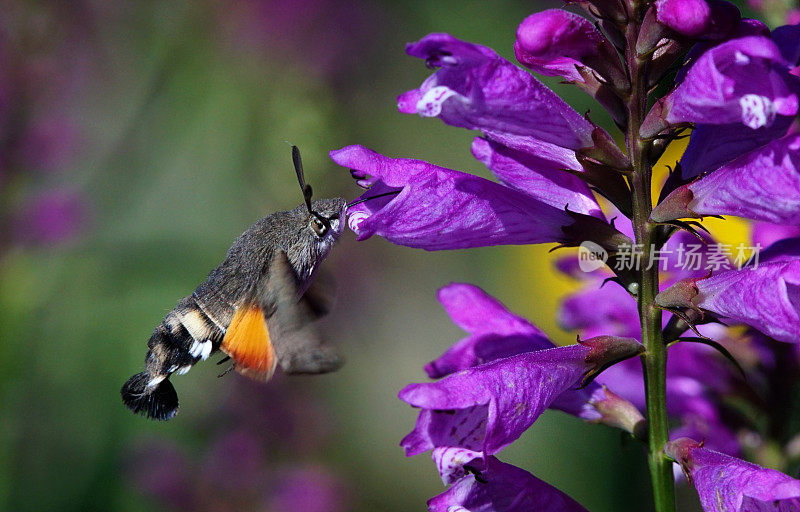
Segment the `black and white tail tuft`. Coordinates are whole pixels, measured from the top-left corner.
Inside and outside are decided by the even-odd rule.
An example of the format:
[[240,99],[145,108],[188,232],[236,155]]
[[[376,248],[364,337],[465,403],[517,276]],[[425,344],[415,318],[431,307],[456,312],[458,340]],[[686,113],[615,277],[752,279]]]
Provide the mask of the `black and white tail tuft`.
[[121,390],[121,397],[126,406],[131,409],[134,413],[141,414],[151,419],[162,420],[168,420],[175,416],[178,410],[178,398],[175,389],[169,380],[165,378],[152,387],[147,385],[153,380],[147,372],[141,372],[131,377],[123,386]]

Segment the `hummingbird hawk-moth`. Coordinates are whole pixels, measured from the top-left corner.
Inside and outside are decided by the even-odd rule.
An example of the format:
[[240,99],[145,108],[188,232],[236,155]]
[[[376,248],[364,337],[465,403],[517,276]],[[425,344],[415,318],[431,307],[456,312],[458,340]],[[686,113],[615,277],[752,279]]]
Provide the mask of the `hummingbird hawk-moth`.
[[128,408],[151,419],[168,420],[178,412],[178,396],[169,378],[174,374],[184,374],[195,364],[220,350],[232,360],[233,368],[247,377],[266,382],[279,364],[284,372],[292,374],[314,374],[334,371],[341,367],[342,361],[335,349],[323,341],[311,323],[330,309],[330,297],[311,284],[318,268],[343,231],[347,204],[342,198],[311,201],[312,188],[305,183],[299,150],[292,146],[294,167],[304,196],[304,203],[292,210],[273,213],[255,223],[236,239],[224,260],[193,293],[183,298],[155,329],[149,340],[144,371],[132,376],[121,388],[122,400]]

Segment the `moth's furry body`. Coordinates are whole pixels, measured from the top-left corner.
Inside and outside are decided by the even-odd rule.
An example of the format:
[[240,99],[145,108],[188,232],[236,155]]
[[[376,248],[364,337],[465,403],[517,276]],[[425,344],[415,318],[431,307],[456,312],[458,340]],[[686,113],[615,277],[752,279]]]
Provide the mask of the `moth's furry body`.
[[[155,329],[149,341],[144,371],[132,377],[124,385],[121,392],[123,400],[130,409],[154,419],[167,420],[178,411],[177,393],[168,378],[174,373],[183,374],[198,362],[223,349],[227,331],[237,312],[249,308],[256,308],[270,329],[266,341],[277,356],[269,362],[271,368],[244,368],[245,360],[237,361],[236,354],[230,354],[237,369],[248,376],[266,380],[278,362],[288,371],[298,373],[324,372],[338,368],[341,362],[336,355],[303,329],[309,322],[298,309],[298,302],[307,289],[320,262],[325,258],[343,230],[346,203],[342,198],[316,201],[288,211],[276,212],[255,223],[234,242],[223,261],[193,293],[183,298]],[[321,236],[312,225],[323,221],[327,228]],[[294,345],[307,348],[299,357],[291,351]],[[302,336],[313,339],[304,342]]]

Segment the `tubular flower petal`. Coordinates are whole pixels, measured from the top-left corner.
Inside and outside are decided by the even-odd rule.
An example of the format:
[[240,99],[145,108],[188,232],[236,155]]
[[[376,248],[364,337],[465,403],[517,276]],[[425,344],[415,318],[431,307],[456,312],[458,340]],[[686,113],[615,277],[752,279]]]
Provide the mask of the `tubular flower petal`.
[[484,470],[478,475],[466,475],[445,492],[428,500],[429,512],[527,512],[534,511],[563,512],[587,512],[586,509],[562,492],[521,469],[502,462],[493,457],[487,457]]
[[[737,123],[742,124],[754,130],[770,126],[781,116],[795,116],[798,111],[798,92],[800,86],[797,78],[789,73],[790,69],[777,46],[768,37],[750,36],[727,41],[703,53],[689,69],[684,79],[672,93],[661,100],[648,116],[643,124],[642,135],[647,137],[655,135],[665,127],[664,121],[671,124],[692,123],[715,125]],[[753,80],[752,76],[759,76],[760,80]]]
[[488,168],[506,185],[534,197],[539,198],[544,202],[560,209],[567,208],[571,211],[603,218],[602,211],[586,183],[576,176],[564,171],[565,168],[580,169],[580,165],[575,158],[573,152],[554,146],[541,149],[550,149],[558,154],[552,156],[543,151],[533,154],[508,148],[500,144],[478,137],[472,143],[472,155]]
[[[617,232],[603,220],[571,211],[566,206],[559,208],[552,206],[546,201],[476,176],[440,167],[418,160],[388,158],[361,146],[350,146],[330,153],[332,159],[340,165],[353,169],[352,173],[360,185],[371,187],[358,199],[363,201],[348,208],[348,224],[361,241],[377,234],[396,244],[431,250],[438,250],[509,244],[525,244],[555,242],[577,245],[584,240],[592,240],[604,247],[627,242],[627,238]],[[576,193],[575,202],[580,204],[581,198]],[[567,191],[561,191],[562,198]]]
[[761,247],[768,247],[780,240],[787,238],[791,238],[800,236],[800,226],[789,226],[781,224],[775,224],[762,222],[758,222],[753,225],[751,238],[754,246]]
[[679,281],[656,296],[656,303],[665,307],[700,308],[732,321],[749,325],[778,340],[796,343],[800,342],[800,256],[772,254],[770,260],[756,266],[722,272],[705,279],[688,279]]
[[[432,378],[443,377],[452,373],[502,358],[556,347],[543,332],[525,319],[514,314],[496,299],[474,285],[462,283],[453,283],[439,290],[439,300],[455,323],[472,334],[452,346],[441,356],[424,367],[426,372]],[[601,422],[617,427],[623,419],[617,418],[615,414],[623,409],[622,404],[615,404],[612,411],[610,405],[609,392],[593,382],[580,389],[569,389],[553,400],[549,407],[588,421]],[[634,405],[628,404],[630,409],[635,409]]]
[[675,190],[652,211],[651,219],[660,222],[689,217],[702,217],[708,215],[732,215],[769,222],[800,225],[800,135],[790,135],[751,152],[727,164],[715,171]]
[[771,125],[748,131],[743,134],[741,122],[719,125],[699,125],[692,131],[689,144],[680,161],[681,178],[685,182],[703,173],[713,171],[725,164],[741,156],[761,147],[774,140],[786,135],[792,123],[794,118],[789,116],[779,116]]
[[408,54],[426,60],[429,67],[440,68],[417,89],[406,92],[398,98],[398,109],[404,113],[415,113],[425,117],[438,117],[448,125],[479,130],[489,137],[496,134],[519,140],[519,145],[532,138],[575,150],[593,145],[592,134],[595,127],[550,90],[526,72],[502,58],[489,48],[459,40],[447,34],[438,33],[429,35],[418,42],[409,44],[406,49]]
[[556,347],[543,332],[525,319],[514,314],[496,299],[474,285],[463,283],[453,283],[439,290],[438,299],[455,323],[471,335],[452,345],[444,354],[424,367],[430,378],[437,378],[490,361],[523,353]]
[[707,512],[745,512],[766,511],[787,512],[800,508],[800,481],[782,473],[704,448],[699,443],[687,438],[681,438],[666,444],[665,453],[679,463],[698,492],[703,509]]
[[422,384],[410,384],[399,393],[400,399],[422,409],[414,430],[404,438],[401,443],[409,457],[440,446],[459,447],[489,455],[496,453],[515,440],[564,392],[576,386],[586,374],[600,369],[610,362],[639,354],[641,347],[635,340],[620,338],[595,338],[575,345],[531,352],[501,359],[452,374],[437,382]]

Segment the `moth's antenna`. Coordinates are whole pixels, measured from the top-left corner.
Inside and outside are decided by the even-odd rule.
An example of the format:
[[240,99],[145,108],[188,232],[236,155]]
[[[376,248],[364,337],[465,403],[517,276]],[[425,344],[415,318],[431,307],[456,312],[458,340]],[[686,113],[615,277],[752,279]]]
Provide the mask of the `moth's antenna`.
[[391,195],[395,195],[400,193],[402,191],[399,190],[378,194],[377,195],[359,199],[347,204],[346,207],[349,208],[358,204],[374,199]]
[[304,174],[300,152],[297,146],[292,145],[292,157],[299,184],[303,193],[305,203],[310,214],[313,213],[311,206],[311,198],[313,193],[311,186],[305,183]]

